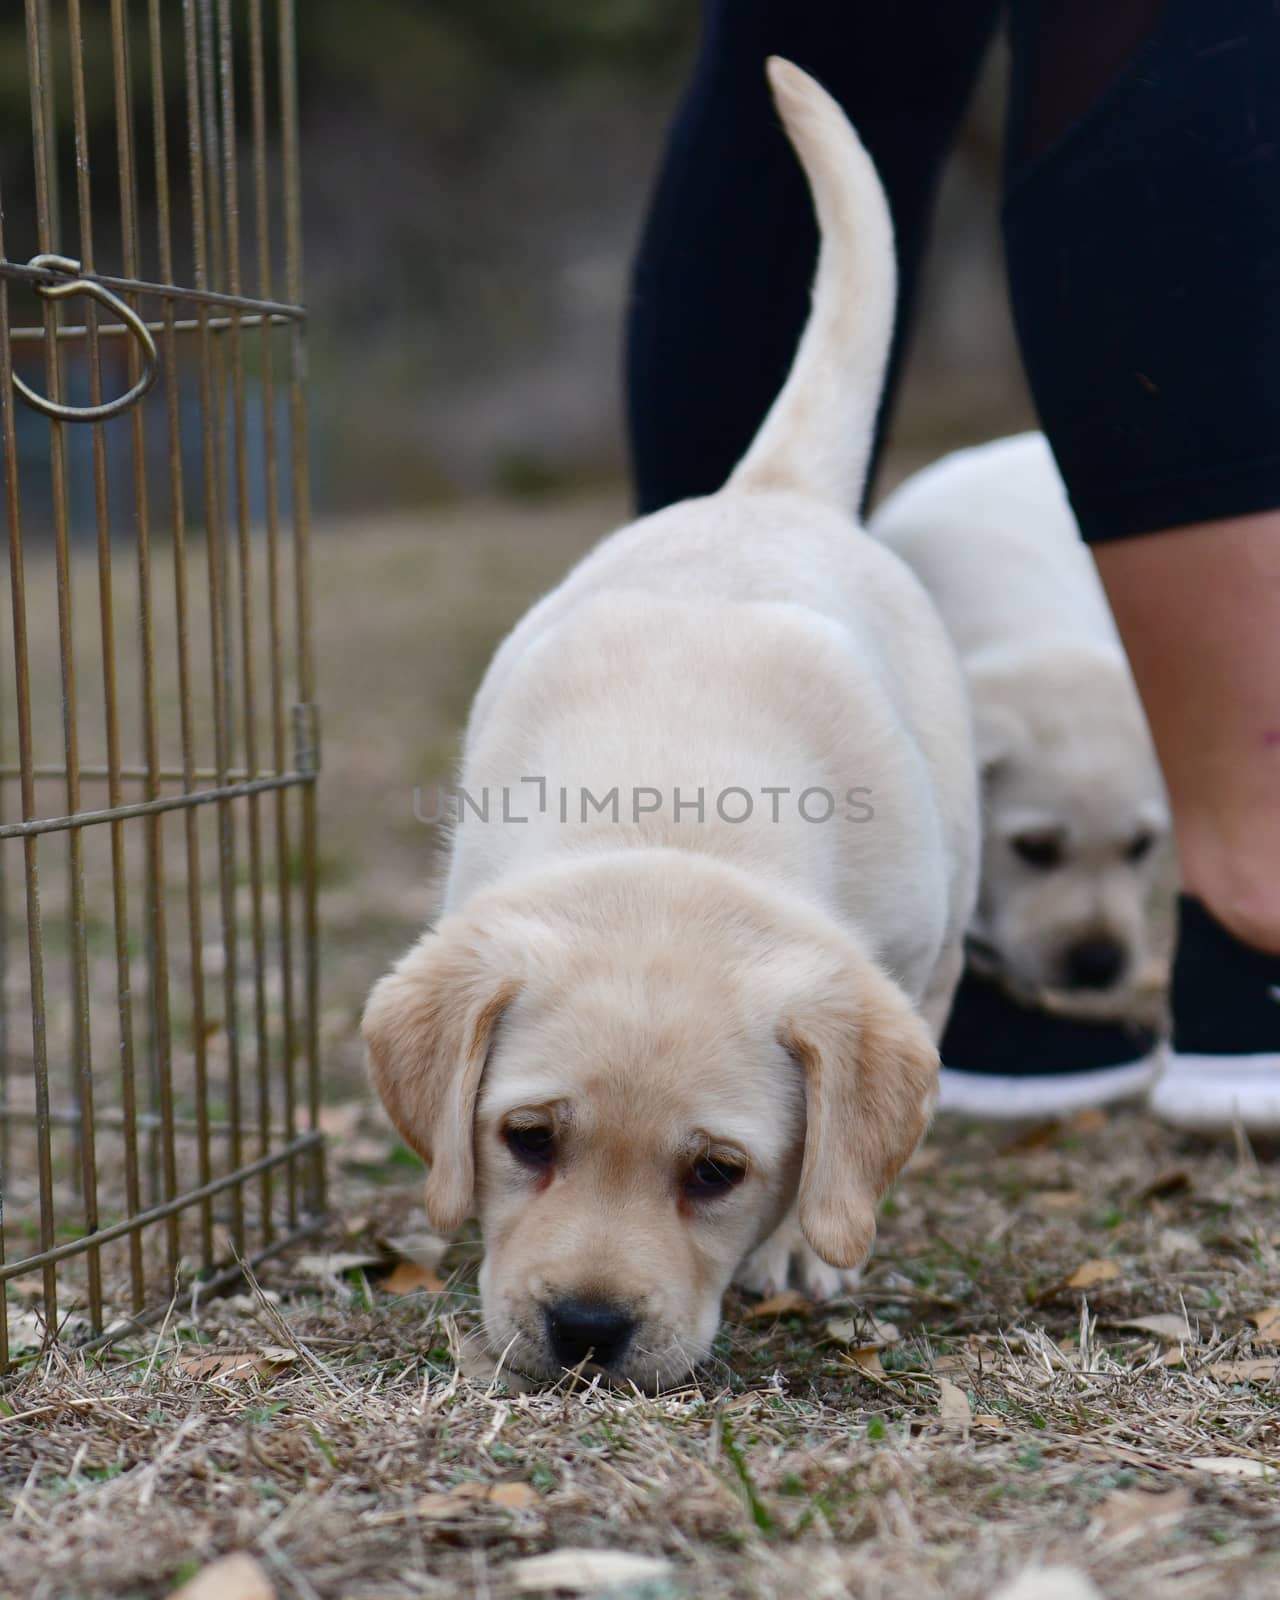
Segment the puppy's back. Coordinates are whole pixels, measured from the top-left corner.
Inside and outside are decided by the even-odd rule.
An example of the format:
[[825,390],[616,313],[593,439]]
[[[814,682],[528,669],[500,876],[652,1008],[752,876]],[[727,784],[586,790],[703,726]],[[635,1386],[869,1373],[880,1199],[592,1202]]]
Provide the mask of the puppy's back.
[[1045,646],[1057,637],[1076,646],[1091,643],[1120,655],[1120,644],[1093,562],[1081,539],[1058,471],[1043,435],[1034,431],[953,453],[912,476],[889,497],[871,518],[870,531],[913,568],[934,600],[964,661],[988,649],[1015,649],[1020,642]]

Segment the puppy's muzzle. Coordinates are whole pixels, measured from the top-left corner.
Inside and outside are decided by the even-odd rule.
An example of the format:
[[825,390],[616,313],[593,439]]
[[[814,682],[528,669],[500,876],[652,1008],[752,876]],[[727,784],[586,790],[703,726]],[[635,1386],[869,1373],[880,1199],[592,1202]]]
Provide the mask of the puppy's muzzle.
[[1064,974],[1067,988],[1081,990],[1106,990],[1117,984],[1128,969],[1129,959],[1127,949],[1116,940],[1105,937],[1095,937],[1080,941],[1067,949],[1064,961]]
[[572,1368],[589,1359],[598,1367],[609,1368],[617,1366],[626,1354],[637,1325],[637,1319],[624,1309],[608,1301],[563,1299],[552,1303],[544,1312],[548,1341],[555,1360],[563,1367]]

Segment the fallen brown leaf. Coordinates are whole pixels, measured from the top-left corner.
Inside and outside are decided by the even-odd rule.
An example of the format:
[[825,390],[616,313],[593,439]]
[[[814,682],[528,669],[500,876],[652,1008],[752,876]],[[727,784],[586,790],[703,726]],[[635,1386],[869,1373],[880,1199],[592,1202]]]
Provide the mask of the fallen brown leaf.
[[445,1282],[432,1267],[414,1261],[403,1260],[392,1271],[380,1280],[379,1287],[386,1293],[402,1295],[420,1291],[439,1292],[445,1288]]
[[237,1552],[220,1558],[206,1567],[170,1595],[169,1600],[274,1600],[275,1591],[265,1571],[255,1558],[245,1552]]
[[880,1320],[869,1312],[861,1316],[852,1318],[831,1318],[826,1321],[826,1332],[831,1338],[862,1348],[879,1348],[896,1343],[900,1340],[900,1331],[894,1323]]
[[403,1521],[405,1517],[414,1515],[431,1520],[443,1520],[460,1513],[475,1502],[473,1497],[453,1492],[425,1493],[409,1508],[407,1513],[389,1513],[377,1520],[384,1521]]
[[1156,1314],[1152,1316],[1115,1321],[1112,1326],[1149,1332],[1166,1341],[1183,1344],[1196,1342],[1196,1335],[1182,1314]]
[[188,1376],[203,1380],[216,1379],[247,1382],[254,1378],[273,1376],[279,1368],[297,1360],[296,1353],[287,1349],[269,1346],[257,1351],[239,1351],[219,1350],[205,1353],[183,1355],[178,1358],[178,1366]]
[[469,1335],[460,1341],[452,1351],[457,1370],[463,1377],[476,1384],[489,1384],[496,1380],[501,1372],[504,1382],[510,1383],[519,1376],[500,1366],[499,1358],[490,1352],[479,1337]]
[[888,1378],[880,1359],[879,1346],[853,1348],[842,1354],[842,1359],[862,1375],[878,1382],[883,1382]]
[[998,1154],[1009,1155],[1024,1153],[1043,1148],[1052,1144],[1062,1132],[1062,1124],[1056,1120],[1038,1123],[1015,1134],[998,1147]]
[[1249,1314],[1249,1319],[1256,1327],[1255,1342],[1280,1343],[1280,1306],[1267,1306]]
[[937,1376],[934,1380],[938,1389],[938,1410],[941,1421],[948,1427],[968,1428],[972,1419],[971,1409],[967,1393],[945,1377]]
[[478,1481],[466,1481],[446,1491],[429,1493],[419,1497],[411,1509],[418,1516],[433,1520],[441,1520],[465,1514],[479,1507],[494,1506],[508,1510],[527,1509],[539,1503],[540,1496],[531,1485],[520,1482],[510,1482],[493,1485]]
[[1110,1540],[1135,1536],[1175,1521],[1191,1508],[1192,1502],[1191,1492],[1183,1487],[1160,1493],[1136,1489],[1116,1491],[1109,1495],[1096,1510],[1102,1536]]
[[814,1308],[812,1302],[796,1290],[785,1290],[761,1300],[751,1307],[747,1313],[748,1319],[762,1319],[787,1315],[808,1315]]
[[761,1391],[751,1390],[735,1396],[725,1402],[721,1408],[723,1412],[733,1414],[755,1410],[768,1396],[768,1391]]
[[1275,1380],[1280,1363],[1274,1359],[1237,1360],[1210,1364],[1207,1370],[1213,1377],[1226,1382],[1244,1382],[1266,1384]]
[[1185,1168],[1171,1168],[1160,1173],[1137,1191],[1136,1198],[1143,1201],[1167,1196],[1189,1190],[1192,1185],[1191,1175]]
[[1050,1214],[1067,1213],[1080,1209],[1086,1203],[1086,1197],[1082,1192],[1072,1189],[1063,1190],[1043,1190],[1029,1197],[1029,1204],[1036,1210]]
[[1118,1263],[1109,1259],[1093,1259],[1083,1262],[1065,1281],[1065,1287],[1073,1289],[1089,1289],[1104,1283],[1116,1281],[1122,1277],[1121,1269]]
[[509,1482],[493,1486],[488,1497],[491,1504],[511,1509],[525,1509],[536,1505],[540,1499],[538,1492],[530,1485],[522,1482]]

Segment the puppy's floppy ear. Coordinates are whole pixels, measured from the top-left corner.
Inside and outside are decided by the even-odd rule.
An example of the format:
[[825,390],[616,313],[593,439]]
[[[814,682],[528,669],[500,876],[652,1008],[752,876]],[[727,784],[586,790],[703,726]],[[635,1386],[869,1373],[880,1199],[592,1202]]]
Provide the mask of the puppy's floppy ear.
[[1025,674],[1025,664],[1010,659],[1007,650],[996,648],[980,652],[968,663],[967,675],[972,714],[975,753],[981,780],[987,781],[1027,743],[1027,733],[1023,721],[1010,703],[1014,697],[1016,681]]
[[981,780],[988,781],[1016,753],[1024,738],[1022,726],[1014,711],[1004,706],[975,704],[973,711],[973,727],[976,759]]
[[474,1196],[474,1117],[478,1090],[494,1029],[520,987],[519,976],[504,964],[501,948],[469,927],[446,924],[442,931],[424,936],[371,991],[362,1022],[372,1080],[400,1134],[431,1166],[424,1195],[431,1224],[444,1233],[457,1228],[469,1214]]
[[877,1204],[926,1131],[935,1100],[939,1061],[932,1037],[902,991],[865,956],[837,975],[833,975],[785,1022],[780,1038],[805,1072],[806,1130],[798,1200],[800,1225],[809,1244],[824,1261],[839,1267],[856,1267],[868,1256],[874,1239]]

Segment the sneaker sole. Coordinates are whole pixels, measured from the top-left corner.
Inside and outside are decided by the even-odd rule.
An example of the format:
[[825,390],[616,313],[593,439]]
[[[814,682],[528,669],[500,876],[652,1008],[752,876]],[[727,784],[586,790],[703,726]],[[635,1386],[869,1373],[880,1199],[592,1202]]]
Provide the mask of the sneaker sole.
[[938,1110],[943,1113],[974,1115],[995,1120],[1020,1120],[1068,1115],[1081,1110],[1139,1097],[1151,1088],[1161,1066],[1161,1057],[1155,1053],[1138,1061],[1101,1068],[1062,1073],[1015,1075],[985,1074],[942,1067],[939,1083]]
[[1153,1114],[1173,1126],[1199,1132],[1226,1132],[1238,1126],[1255,1134],[1280,1134],[1280,1053],[1269,1052],[1245,1055],[1213,1055],[1182,1053],[1167,1049],[1162,1055],[1159,1074],[1152,1088],[1149,1104]]

